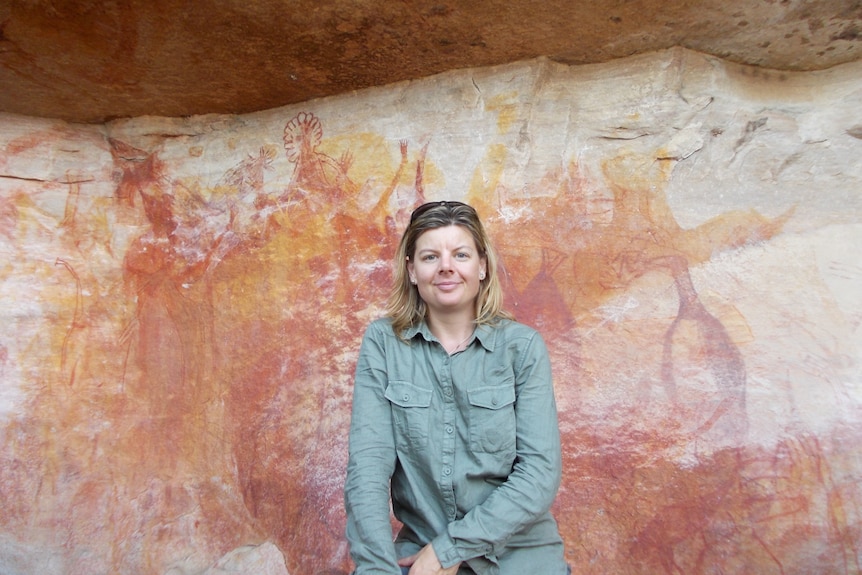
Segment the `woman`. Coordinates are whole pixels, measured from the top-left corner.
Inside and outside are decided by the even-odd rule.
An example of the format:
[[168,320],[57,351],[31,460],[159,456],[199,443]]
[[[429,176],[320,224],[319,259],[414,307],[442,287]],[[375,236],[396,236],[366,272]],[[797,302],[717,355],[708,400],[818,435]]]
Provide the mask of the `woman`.
[[[463,203],[447,201],[424,204],[415,210],[396,252],[395,281],[385,317],[372,323],[365,333],[356,370],[345,495],[348,537],[357,575],[375,574],[444,575],[565,575],[562,540],[549,510],[559,486],[561,471],[560,442],[548,354],[542,338],[534,330],[511,320],[504,311],[495,255],[475,209]],[[403,525],[393,543],[390,518],[390,487],[392,510]]]

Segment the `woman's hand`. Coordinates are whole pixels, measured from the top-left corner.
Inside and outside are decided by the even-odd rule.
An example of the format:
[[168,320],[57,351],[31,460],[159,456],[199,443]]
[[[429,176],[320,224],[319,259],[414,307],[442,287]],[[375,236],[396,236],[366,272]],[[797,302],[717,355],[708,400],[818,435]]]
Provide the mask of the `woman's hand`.
[[409,575],[456,575],[461,563],[445,568],[442,567],[430,542],[416,554],[398,560],[398,565],[404,567],[410,567]]

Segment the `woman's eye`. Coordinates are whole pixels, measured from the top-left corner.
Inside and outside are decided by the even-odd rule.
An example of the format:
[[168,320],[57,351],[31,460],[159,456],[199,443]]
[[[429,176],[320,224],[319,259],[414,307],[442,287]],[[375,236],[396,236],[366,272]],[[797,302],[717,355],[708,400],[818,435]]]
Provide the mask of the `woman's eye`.
[[463,252],[461,253],[456,254],[456,258],[463,260],[469,258],[469,254]]
[[422,260],[425,261],[432,261],[437,257],[434,255],[429,254],[422,257]]

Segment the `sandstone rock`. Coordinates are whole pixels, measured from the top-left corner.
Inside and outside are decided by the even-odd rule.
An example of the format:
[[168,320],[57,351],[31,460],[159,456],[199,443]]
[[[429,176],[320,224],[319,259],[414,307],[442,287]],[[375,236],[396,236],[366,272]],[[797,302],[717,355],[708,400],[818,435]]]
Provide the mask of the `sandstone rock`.
[[181,0],[164,0],[137,4],[14,0],[0,4],[2,55],[0,59],[0,111],[86,122],[147,115],[184,116],[211,113],[247,113],[406,80],[413,80],[449,70],[503,64],[543,56],[570,64],[601,63],[628,56],[680,46],[765,69],[788,70],[824,69],[861,58],[860,7],[845,0],[693,2],[685,0],[597,0],[587,4],[565,0],[534,2],[483,2],[393,3],[381,0],[360,3],[258,0],[253,3],[198,1],[192,7]]
[[809,73],[768,71],[677,48],[608,64],[570,67],[547,59],[469,70],[242,116],[138,117],[91,127],[10,115],[0,117],[0,376],[0,564],[11,573],[81,575],[245,568],[259,558],[279,566],[275,547],[243,548],[251,542],[272,541],[291,573],[349,573],[342,495],[353,364],[364,324],[379,315],[388,284],[394,240],[417,202],[440,199],[465,199],[480,209],[503,260],[508,307],[543,333],[552,355],[565,453],[563,484],[555,509],[574,572],[629,574],[666,571],[743,573],[853,571],[860,531],[860,364],[862,360],[862,253],[861,73],[858,62]]
[[[248,545],[236,549],[228,553],[218,561],[210,568],[203,572],[202,575],[289,575],[284,563],[283,555],[274,544],[269,542],[254,546]],[[170,571],[165,575],[172,575]]]

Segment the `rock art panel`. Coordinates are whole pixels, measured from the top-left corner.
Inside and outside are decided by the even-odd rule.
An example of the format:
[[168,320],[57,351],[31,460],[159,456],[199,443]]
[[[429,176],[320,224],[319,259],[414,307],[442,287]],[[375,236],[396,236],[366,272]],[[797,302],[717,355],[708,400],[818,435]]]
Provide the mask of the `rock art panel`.
[[539,60],[497,68],[471,70],[245,116],[145,117],[88,127],[13,116],[0,116],[0,298],[5,329],[0,337],[0,572],[49,574],[246,572],[259,563],[274,573],[347,574],[351,568],[345,541],[342,492],[353,367],[363,327],[383,310],[397,238],[413,208],[428,200],[459,199],[478,207],[500,252],[508,309],[543,333],[552,355],[564,448],[564,480],[555,508],[574,573],[857,573],[861,566],[862,312],[860,124],[853,119],[862,97],[857,64],[805,75],[757,71],[679,49],[599,66],[570,67]]

